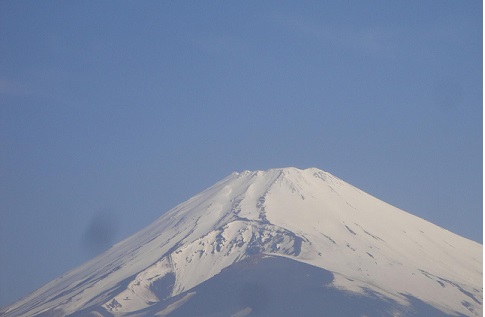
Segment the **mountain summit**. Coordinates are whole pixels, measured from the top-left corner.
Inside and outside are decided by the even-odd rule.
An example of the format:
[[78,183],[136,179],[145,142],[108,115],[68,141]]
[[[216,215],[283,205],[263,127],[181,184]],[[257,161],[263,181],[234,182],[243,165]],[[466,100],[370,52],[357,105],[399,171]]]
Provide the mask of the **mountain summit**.
[[234,173],[166,213],[150,225],[87,263],[54,280],[25,298],[0,311],[1,316],[269,316],[323,316],[481,316],[483,295],[482,280],[482,245],[459,236],[390,205],[319,169],[282,168],[263,171]]

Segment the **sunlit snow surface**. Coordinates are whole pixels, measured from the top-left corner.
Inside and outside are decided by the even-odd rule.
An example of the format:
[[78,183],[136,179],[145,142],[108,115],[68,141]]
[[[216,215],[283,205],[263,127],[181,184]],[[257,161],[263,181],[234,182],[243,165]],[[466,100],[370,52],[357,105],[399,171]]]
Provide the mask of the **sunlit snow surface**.
[[[330,174],[314,168],[304,170],[287,168],[265,171],[234,173],[213,186],[169,211],[149,226],[82,266],[67,273],[6,309],[1,316],[31,316],[41,313],[67,315],[97,307],[94,314],[121,316],[144,311],[167,300],[166,309],[159,311],[159,316],[170,314],[197,297],[191,290],[235,263],[259,254],[285,257],[332,272],[333,278],[329,287],[359,296],[371,293],[404,306],[414,298],[451,315],[481,316],[483,295],[482,282],[482,245],[459,236],[383,202],[371,196]],[[240,316],[251,314],[251,306],[234,313]]]

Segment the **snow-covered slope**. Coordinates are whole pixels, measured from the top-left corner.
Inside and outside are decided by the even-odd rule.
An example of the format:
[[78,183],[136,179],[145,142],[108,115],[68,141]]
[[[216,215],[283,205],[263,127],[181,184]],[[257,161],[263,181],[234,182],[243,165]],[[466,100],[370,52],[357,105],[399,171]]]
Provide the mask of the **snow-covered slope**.
[[[32,316],[42,313],[46,315],[67,315],[96,308],[96,314],[121,316],[140,311],[179,294],[186,293],[185,301],[190,300],[190,290],[211,278],[235,263],[257,254],[285,257],[333,272],[332,286],[337,289],[363,294],[370,291],[405,305],[412,296],[446,313],[473,316],[482,316],[482,245],[459,236],[381,201],[330,174],[314,168],[304,170],[285,168],[265,171],[234,173],[206,190],[169,211],[149,226],[82,266],[69,272],[4,310],[3,316]],[[162,295],[156,286],[169,283],[169,292]]]

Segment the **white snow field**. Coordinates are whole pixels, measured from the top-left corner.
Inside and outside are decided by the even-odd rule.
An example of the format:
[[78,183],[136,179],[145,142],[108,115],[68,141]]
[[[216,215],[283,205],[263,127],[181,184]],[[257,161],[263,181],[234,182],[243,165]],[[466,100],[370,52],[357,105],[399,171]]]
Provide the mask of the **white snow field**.
[[[197,296],[192,290],[234,264],[255,255],[283,257],[326,270],[333,274],[331,285],[333,289],[361,295],[372,293],[405,306],[410,304],[410,296],[434,307],[445,315],[482,316],[483,287],[482,282],[482,245],[462,237],[390,205],[319,169],[280,168],[263,171],[234,173],[197,195],[172,209],[147,227],[85,264],[65,274],[0,312],[5,317],[82,315],[99,316],[144,316],[143,312],[166,300],[167,304],[158,312],[157,316],[166,316]],[[251,315],[252,307],[243,307],[234,311],[234,316]]]

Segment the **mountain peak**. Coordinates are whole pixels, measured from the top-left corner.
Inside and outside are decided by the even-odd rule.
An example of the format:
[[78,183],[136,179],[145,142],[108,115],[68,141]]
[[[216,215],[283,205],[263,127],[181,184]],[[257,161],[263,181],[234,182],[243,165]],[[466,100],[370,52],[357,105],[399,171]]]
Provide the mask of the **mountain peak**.
[[9,307],[4,316],[27,316],[54,309],[60,309],[66,314],[96,306],[102,315],[124,316],[142,311],[163,300],[153,289],[153,284],[170,282],[169,299],[186,293],[235,264],[256,254],[287,258],[329,271],[333,274],[332,287],[363,295],[370,292],[404,305],[410,304],[408,294],[449,314],[482,315],[482,246],[387,204],[328,173],[316,168],[301,169],[289,167],[258,171],[246,171],[234,173],[197,195],[172,209],[146,228],[91,261],[43,287],[25,299]]
[[284,184],[291,187],[293,191],[305,184],[313,186],[315,179],[331,184],[342,184],[342,181],[338,178],[329,173],[317,168],[313,168],[301,169],[293,167],[288,167],[284,168],[277,168],[266,170],[260,170],[252,171],[246,170],[240,173],[235,172],[232,175],[238,178],[245,178],[254,184],[258,184],[260,190],[264,192],[266,189],[260,186],[267,185],[266,192],[276,183],[280,183],[284,180]]
[[254,171],[246,170],[240,173],[236,172],[233,173],[233,174],[245,176],[246,175],[253,175],[257,176],[268,175],[272,175],[276,174],[281,175],[298,175],[314,173],[330,174],[320,169],[313,167],[302,169],[295,167],[285,167],[283,168],[274,168],[267,170],[256,170]]

